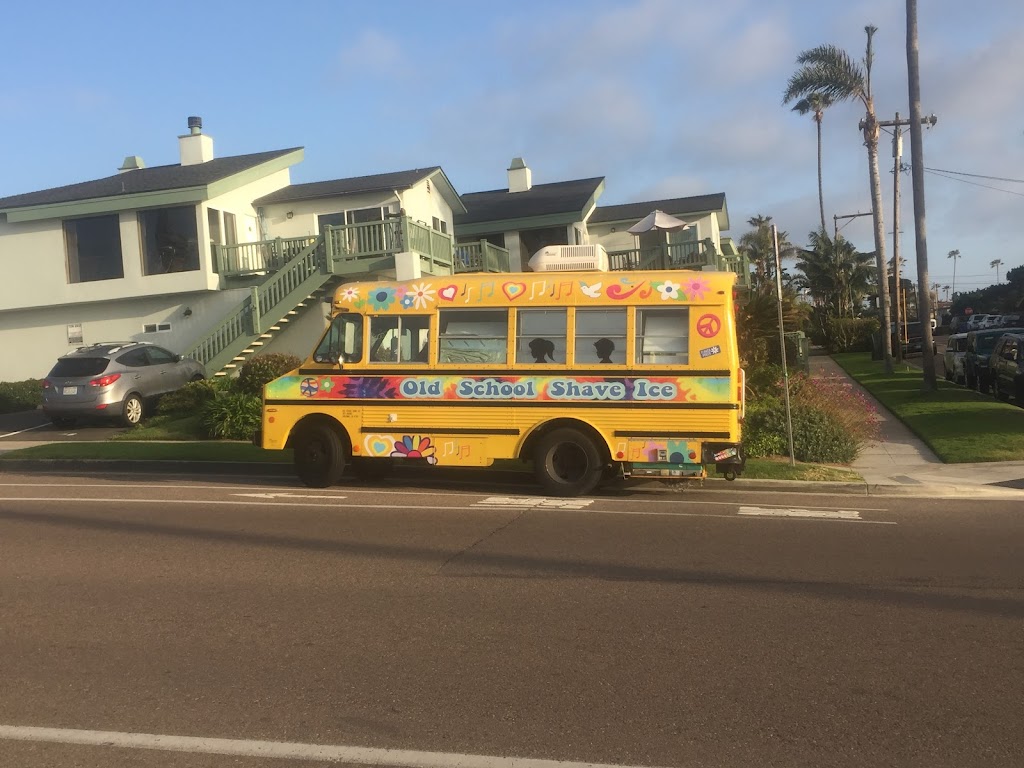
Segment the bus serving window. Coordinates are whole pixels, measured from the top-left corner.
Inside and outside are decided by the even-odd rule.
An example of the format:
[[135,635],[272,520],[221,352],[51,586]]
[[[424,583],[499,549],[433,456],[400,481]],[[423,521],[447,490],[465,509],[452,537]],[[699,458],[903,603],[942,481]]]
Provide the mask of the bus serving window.
[[327,332],[321,340],[313,355],[314,362],[334,365],[347,362],[359,362],[362,357],[363,327],[363,319],[361,315],[353,314],[340,314],[333,319]]
[[641,364],[670,365],[686,365],[688,361],[688,343],[689,325],[687,308],[671,309],[638,309],[636,328],[636,363]]
[[505,363],[507,359],[507,344],[508,320],[507,309],[494,310],[439,310],[439,363]]
[[626,363],[626,337],[627,311],[623,309],[610,309],[586,310],[576,309],[576,331],[574,351],[575,363],[579,365],[612,364],[622,365]]
[[525,364],[550,363],[566,363],[567,314],[565,309],[518,310],[517,317],[516,362]]
[[370,362],[389,363],[427,362],[429,329],[429,317],[423,316],[390,317],[386,316],[370,317]]

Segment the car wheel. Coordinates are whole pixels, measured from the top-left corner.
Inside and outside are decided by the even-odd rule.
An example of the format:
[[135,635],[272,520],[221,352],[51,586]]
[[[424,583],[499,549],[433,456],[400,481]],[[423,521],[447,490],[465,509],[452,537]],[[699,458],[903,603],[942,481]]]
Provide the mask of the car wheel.
[[75,419],[71,417],[63,417],[53,416],[49,418],[53,425],[59,428],[64,429],[73,427],[76,423]]
[[970,389],[976,389],[977,379],[969,374],[965,376],[965,385]]
[[294,456],[294,463],[297,475],[302,482],[309,487],[322,488],[329,487],[339,482],[345,467],[345,449],[341,438],[335,430],[324,424],[312,424],[301,428],[293,440]]
[[987,379],[979,376],[977,382],[978,380],[978,391],[983,394],[988,394],[991,388],[990,383]]
[[120,420],[125,426],[132,427],[140,423],[144,414],[144,406],[142,400],[138,394],[129,394],[123,402]]
[[592,439],[575,429],[565,428],[556,430],[541,438],[533,452],[534,470],[537,481],[549,495],[565,497],[578,496],[591,492],[600,482],[604,474],[605,464],[597,447]]
[[1007,401],[1009,398],[1008,394],[1003,391],[999,385],[998,378],[992,382],[992,392],[995,398],[1000,400]]

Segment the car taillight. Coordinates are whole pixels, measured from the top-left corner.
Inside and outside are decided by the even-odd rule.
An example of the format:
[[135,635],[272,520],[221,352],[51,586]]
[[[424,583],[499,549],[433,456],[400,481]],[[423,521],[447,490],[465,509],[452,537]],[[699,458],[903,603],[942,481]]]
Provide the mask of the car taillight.
[[45,390],[53,387],[52,383],[45,379],[41,381],[41,388]]
[[117,381],[120,377],[119,372],[114,374],[111,374],[94,379],[89,382],[89,386],[96,387],[105,387]]

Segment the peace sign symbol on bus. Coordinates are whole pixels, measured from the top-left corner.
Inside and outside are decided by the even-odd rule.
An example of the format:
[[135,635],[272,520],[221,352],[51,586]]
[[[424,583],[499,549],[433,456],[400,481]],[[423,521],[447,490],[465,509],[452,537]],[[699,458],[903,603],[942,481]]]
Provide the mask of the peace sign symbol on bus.
[[696,325],[697,332],[703,337],[707,338],[711,338],[715,336],[719,333],[721,326],[721,321],[717,316],[710,314],[706,314],[698,318]]

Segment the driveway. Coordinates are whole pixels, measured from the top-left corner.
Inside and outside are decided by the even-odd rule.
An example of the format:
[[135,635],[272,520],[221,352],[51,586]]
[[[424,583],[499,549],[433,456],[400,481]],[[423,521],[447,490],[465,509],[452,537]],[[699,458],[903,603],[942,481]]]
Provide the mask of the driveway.
[[70,429],[61,429],[51,424],[40,410],[6,414],[0,414],[0,450],[4,443],[16,442],[21,443],[44,443],[70,441],[102,441],[124,429],[101,422],[81,423]]

